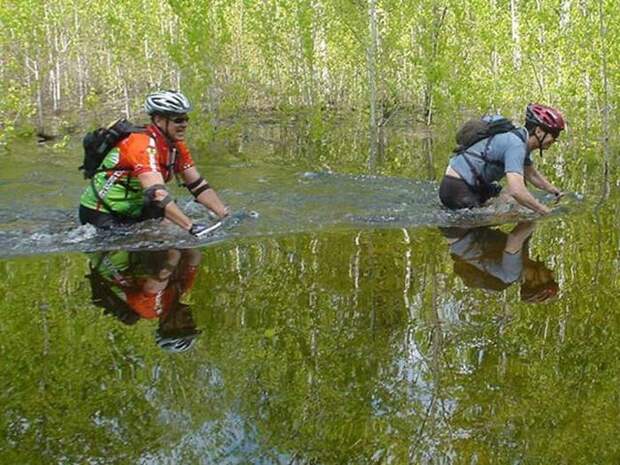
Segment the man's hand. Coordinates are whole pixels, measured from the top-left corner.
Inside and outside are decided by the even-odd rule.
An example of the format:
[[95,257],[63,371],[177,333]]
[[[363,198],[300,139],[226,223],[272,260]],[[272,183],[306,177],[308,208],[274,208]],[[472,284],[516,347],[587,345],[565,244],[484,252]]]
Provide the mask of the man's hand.
[[555,198],[555,201],[559,201],[565,194],[565,193],[554,187],[547,192],[551,193]]
[[222,220],[229,216],[231,212],[230,208],[226,206],[216,211],[214,209],[208,208],[207,207],[207,212],[211,220],[215,220],[217,219]]
[[537,210],[541,215],[547,215],[551,213],[552,211],[552,209],[544,205],[543,205],[541,209]]

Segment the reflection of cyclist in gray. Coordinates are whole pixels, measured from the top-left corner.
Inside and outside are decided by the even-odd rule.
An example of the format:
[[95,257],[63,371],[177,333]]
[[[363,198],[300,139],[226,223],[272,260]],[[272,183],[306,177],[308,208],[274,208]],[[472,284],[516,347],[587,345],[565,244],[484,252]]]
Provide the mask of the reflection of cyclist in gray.
[[193,319],[190,307],[179,300],[193,286],[201,258],[201,252],[195,249],[183,250],[172,249],[165,251],[148,251],[132,252],[122,251],[95,253],[90,256],[90,272],[88,276],[91,286],[93,304],[104,308],[106,314],[113,314],[122,322],[129,325],[135,324],[139,319],[158,319],[159,323],[156,333],[156,342],[164,351],[181,352],[190,348],[200,333]]
[[517,282],[521,282],[520,294],[523,301],[530,303],[539,303],[557,295],[559,287],[553,278],[553,273],[541,262],[529,259],[528,242],[535,227],[535,223],[527,222],[516,225],[511,232],[507,234],[501,230],[489,227],[468,228],[441,228],[450,245],[450,252],[454,262],[454,272],[461,277],[466,286],[500,291]]

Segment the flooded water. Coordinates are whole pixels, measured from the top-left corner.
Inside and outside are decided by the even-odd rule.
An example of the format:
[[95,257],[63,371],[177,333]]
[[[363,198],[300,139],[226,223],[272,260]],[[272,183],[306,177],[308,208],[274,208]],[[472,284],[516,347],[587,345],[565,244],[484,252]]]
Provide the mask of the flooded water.
[[[147,224],[121,235],[102,235],[76,224],[76,203],[84,184],[77,170],[77,148],[19,147],[4,158],[0,184],[0,252],[2,423],[0,463],[119,464],[322,464],[364,463],[479,464],[619,464],[620,405],[617,386],[620,373],[619,198],[614,184],[607,199],[601,197],[596,164],[578,165],[570,145],[562,147],[563,163],[544,165],[542,171],[558,176],[569,193],[551,216],[540,221],[518,209],[490,208],[466,214],[446,213],[436,200],[436,180],[447,160],[442,145],[425,151],[425,141],[394,135],[377,163],[353,162],[354,156],[334,138],[330,144],[308,152],[263,137],[243,147],[209,146],[211,156],[199,158],[200,169],[236,212],[232,219],[201,243],[170,226],[162,229]],[[206,218],[181,189],[174,190],[182,205],[195,218]]]

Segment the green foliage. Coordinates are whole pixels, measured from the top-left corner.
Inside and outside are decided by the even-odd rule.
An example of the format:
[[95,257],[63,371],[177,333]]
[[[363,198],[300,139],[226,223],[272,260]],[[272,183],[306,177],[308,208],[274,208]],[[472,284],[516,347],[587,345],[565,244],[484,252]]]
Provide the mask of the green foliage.
[[29,123],[35,111],[31,101],[29,100],[26,89],[15,84],[14,82],[9,81],[0,83],[0,152],[7,149],[10,144],[15,138],[25,134],[31,134],[32,129]]
[[[213,127],[220,118],[236,117],[248,110],[308,111],[313,116],[318,108],[363,110],[369,107],[368,54],[370,43],[368,2],[347,0],[189,1],[181,0],[128,2],[61,1],[48,3],[32,0],[18,3],[3,0],[0,10],[0,33],[3,95],[17,95],[25,105],[18,107],[4,104],[0,121],[7,127],[15,120],[26,121],[36,112],[39,126],[54,112],[93,108],[94,103],[119,111],[138,112],[144,93],[155,88],[182,87],[207,114],[206,122]],[[532,99],[561,106],[573,127],[601,131],[601,114],[606,101],[612,111],[618,104],[617,88],[620,50],[618,11],[612,0],[569,2],[543,1],[514,3],[482,0],[459,2],[377,0],[378,49],[372,65],[377,68],[376,103],[380,113],[378,123],[388,120],[392,111],[406,111],[439,123],[462,110],[489,111],[508,108],[515,113]],[[616,112],[611,111],[611,124],[617,124]]]

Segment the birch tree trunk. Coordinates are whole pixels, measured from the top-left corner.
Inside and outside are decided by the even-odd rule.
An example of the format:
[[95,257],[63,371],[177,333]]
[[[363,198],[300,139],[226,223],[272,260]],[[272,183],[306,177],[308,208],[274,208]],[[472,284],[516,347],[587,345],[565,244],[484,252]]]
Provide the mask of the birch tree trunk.
[[78,52],[77,61],[77,83],[78,103],[78,107],[81,112],[84,108],[85,86],[83,60],[82,53]]
[[424,145],[427,157],[427,177],[431,180],[435,180],[434,164],[433,155],[433,140],[431,135],[429,134],[423,140]]
[[560,6],[560,20],[559,24],[562,31],[566,30],[570,23],[571,18],[570,17],[570,12],[571,4],[572,0],[563,0]]
[[[426,66],[430,68],[434,66],[438,59],[440,51],[440,46],[441,34],[448,9],[448,6],[440,6],[439,2],[433,2],[432,7],[432,15],[433,19],[430,26],[430,44],[429,57]],[[436,75],[427,76],[424,91],[424,109],[426,124],[428,126],[432,125],[434,103],[435,85],[437,81]]]
[[518,19],[518,0],[511,0],[510,4],[511,12],[511,28],[513,44],[513,62],[514,66],[518,71],[521,67],[522,59],[522,54],[520,44],[519,17]]
[[377,156],[378,142],[378,131],[376,109],[377,111],[377,96],[376,73],[376,59],[378,38],[377,27],[376,4],[376,0],[369,0],[368,5],[370,38],[367,50],[367,64],[369,99],[370,108],[369,123],[370,141],[368,164],[369,171],[373,172]]
[[123,80],[123,85],[124,109],[124,113],[127,118],[131,118],[130,109],[130,99],[127,82],[126,80]]
[[[497,48],[497,44],[493,44],[492,49],[491,56],[492,76],[496,81],[499,73],[499,59],[500,55]],[[496,14],[497,11],[497,5],[496,0],[491,0],[490,3],[491,11]]]
[[600,52],[601,54],[601,65],[602,89],[603,111],[602,118],[604,161],[604,192],[603,197],[606,198],[609,194],[609,182],[608,178],[610,153],[609,142],[609,87],[607,63],[608,59],[607,52],[607,28],[604,7],[605,0],[598,0],[599,14],[599,31],[601,42]]
[[[77,75],[76,78],[76,85],[78,101],[78,109],[82,112],[84,108],[85,88],[84,57],[80,46],[78,46],[76,62],[77,67],[76,70]],[[73,24],[76,40],[79,44],[81,34],[80,21],[80,17],[77,6],[74,2],[73,7],[73,18],[74,24]]]
[[36,56],[34,60],[27,58],[27,65],[30,71],[32,72],[34,85],[36,86],[36,99],[36,110],[37,126],[39,131],[43,131],[44,118],[43,117],[43,93],[41,80],[39,68],[39,60]]

